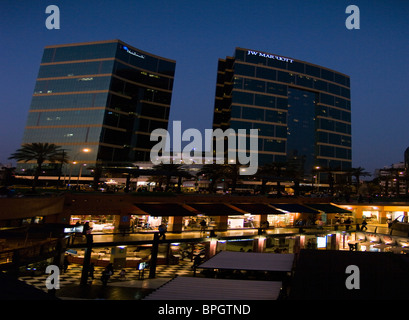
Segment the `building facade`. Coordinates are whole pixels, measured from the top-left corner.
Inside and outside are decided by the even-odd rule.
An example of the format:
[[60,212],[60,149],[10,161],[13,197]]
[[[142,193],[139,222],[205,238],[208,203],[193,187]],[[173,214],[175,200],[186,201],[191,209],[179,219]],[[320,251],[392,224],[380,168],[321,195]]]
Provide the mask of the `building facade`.
[[232,128],[236,133],[238,129],[258,129],[258,160],[259,166],[270,163],[291,161],[298,164],[308,177],[317,167],[342,171],[351,168],[351,115],[350,78],[344,74],[306,62],[267,53],[240,48],[236,48],[233,57],[219,58],[214,111],[213,129],[220,128],[224,130]]
[[[71,162],[67,168],[73,173],[81,172],[80,166],[105,166],[149,160],[150,151],[155,142],[150,142],[150,133],[157,128],[167,129],[176,61],[154,55],[135,48],[119,40],[49,46],[45,47],[33,95],[22,143],[45,142],[57,144],[65,150]],[[20,169],[28,168],[31,164],[19,164]]]

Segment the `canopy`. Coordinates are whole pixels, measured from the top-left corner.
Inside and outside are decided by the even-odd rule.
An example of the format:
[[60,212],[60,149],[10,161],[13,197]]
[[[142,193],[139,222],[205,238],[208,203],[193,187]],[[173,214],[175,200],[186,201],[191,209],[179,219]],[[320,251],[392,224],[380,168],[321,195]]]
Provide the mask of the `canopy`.
[[313,209],[299,204],[273,204],[274,207],[291,213],[304,213],[319,214],[319,211]]
[[191,207],[197,211],[199,213],[209,216],[231,215],[242,215],[243,213],[228,206],[228,205],[220,203],[187,203],[187,205]]
[[195,214],[194,213],[184,207],[180,204],[172,203],[135,203],[134,205],[138,208],[146,213],[152,216],[189,216],[193,214]]
[[202,264],[198,266],[198,268],[217,269],[247,270],[260,271],[271,271],[288,272],[292,270],[294,258],[294,254],[263,253],[251,252],[244,252],[222,251]]
[[268,281],[246,280],[220,279],[209,278],[189,277],[177,277],[160,287],[155,291],[144,298],[146,300],[277,300],[282,286],[282,282]]
[[351,211],[341,208],[331,204],[308,204],[308,207],[310,207],[316,210],[322,211],[326,213],[347,213],[351,214]]
[[233,206],[248,213],[255,214],[284,214],[283,212],[276,209],[266,204],[233,204]]

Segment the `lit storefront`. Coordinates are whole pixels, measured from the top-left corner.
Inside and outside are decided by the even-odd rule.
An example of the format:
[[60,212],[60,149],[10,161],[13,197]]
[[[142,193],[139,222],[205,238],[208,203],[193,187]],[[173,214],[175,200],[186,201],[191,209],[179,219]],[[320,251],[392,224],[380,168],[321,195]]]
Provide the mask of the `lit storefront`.
[[102,232],[107,233],[114,232],[116,226],[119,222],[119,215],[72,215],[70,218],[70,224],[73,225],[78,225],[78,224],[82,225],[88,222],[93,232]]

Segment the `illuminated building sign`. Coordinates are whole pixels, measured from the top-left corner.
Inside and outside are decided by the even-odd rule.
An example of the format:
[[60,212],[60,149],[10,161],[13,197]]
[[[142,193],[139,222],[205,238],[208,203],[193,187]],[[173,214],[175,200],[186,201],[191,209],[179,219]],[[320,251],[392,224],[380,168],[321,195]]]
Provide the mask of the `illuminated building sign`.
[[293,63],[293,61],[292,59],[280,56],[273,55],[271,54],[263,53],[261,52],[248,50],[247,55],[255,55],[268,58],[271,59],[279,60],[280,61]]
[[139,54],[136,52],[131,50],[126,46],[121,47],[130,54],[140,58],[145,59],[145,56],[141,54]]

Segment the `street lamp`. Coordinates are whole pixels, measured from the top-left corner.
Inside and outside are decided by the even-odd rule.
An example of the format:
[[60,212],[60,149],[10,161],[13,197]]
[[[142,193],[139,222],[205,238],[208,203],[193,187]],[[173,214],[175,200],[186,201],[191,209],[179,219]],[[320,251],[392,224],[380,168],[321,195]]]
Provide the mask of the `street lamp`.
[[319,194],[320,178],[320,166],[315,166],[314,168],[317,172],[316,176],[317,180],[316,182],[317,184],[317,191]]
[[[84,148],[76,154],[75,155],[73,158],[73,162],[72,160],[70,168],[70,173],[69,178],[68,185],[70,185],[72,173],[73,163],[74,165],[78,162],[75,160],[78,155],[83,152],[86,153],[90,152],[91,150],[87,148]],[[82,165],[80,168],[80,172],[78,177],[77,184],[78,186],[78,182],[81,174],[82,169]]]

